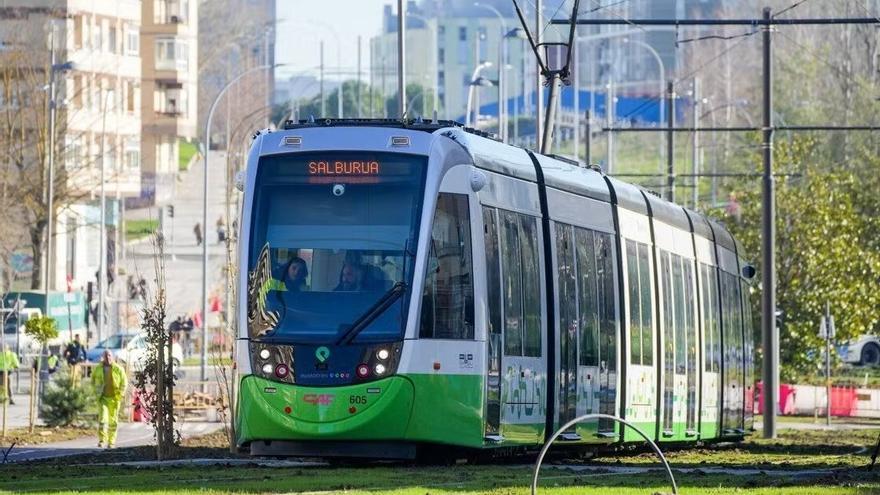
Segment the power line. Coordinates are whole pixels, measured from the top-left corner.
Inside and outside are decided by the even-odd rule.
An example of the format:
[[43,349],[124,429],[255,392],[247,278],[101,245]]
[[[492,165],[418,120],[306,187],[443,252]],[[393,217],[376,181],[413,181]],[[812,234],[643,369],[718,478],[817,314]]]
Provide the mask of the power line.
[[793,4],[777,13],[772,18],[776,18],[789,11],[794,9],[809,0],[799,0]]
[[591,9],[578,15],[584,15],[591,14],[604,9],[620,5],[629,2],[629,0],[619,0],[619,1],[603,5],[600,5],[596,2],[598,6],[594,7]]
[[676,38],[676,45],[699,41],[716,39],[717,40],[731,40],[740,38],[745,37],[749,37],[759,32],[756,30],[746,32],[742,33],[733,35],[709,35],[692,38],[678,40]]

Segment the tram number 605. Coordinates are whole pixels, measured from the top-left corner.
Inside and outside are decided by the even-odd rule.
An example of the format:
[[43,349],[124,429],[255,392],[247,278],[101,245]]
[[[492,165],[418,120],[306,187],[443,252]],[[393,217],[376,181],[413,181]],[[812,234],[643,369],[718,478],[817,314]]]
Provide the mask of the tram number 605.
[[350,404],[354,404],[363,405],[367,404],[367,397],[365,396],[361,396],[353,395],[349,397],[350,401]]

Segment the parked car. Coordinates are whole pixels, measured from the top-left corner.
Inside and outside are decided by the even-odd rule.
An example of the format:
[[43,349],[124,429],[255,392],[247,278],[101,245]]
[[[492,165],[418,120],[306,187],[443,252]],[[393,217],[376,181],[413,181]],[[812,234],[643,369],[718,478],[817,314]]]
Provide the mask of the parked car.
[[844,362],[851,364],[866,366],[880,366],[880,337],[873,335],[864,335],[854,341],[848,342],[838,347],[838,353]]
[[[113,353],[115,359],[123,363],[127,363],[134,369],[142,368],[146,359],[147,351],[146,335],[139,332],[123,332],[109,337],[87,351],[87,360],[91,362],[99,362],[104,351],[108,349]],[[175,367],[180,366],[183,361],[182,347],[175,341],[172,346],[172,362]]]
[[[25,334],[25,324],[29,319],[41,316],[42,314],[41,310],[36,308],[26,308],[19,310],[4,308],[0,310],[0,319],[3,323],[3,340],[12,350],[18,354],[38,353],[39,349],[39,345],[29,336]],[[49,341],[48,345],[61,345],[61,336]]]

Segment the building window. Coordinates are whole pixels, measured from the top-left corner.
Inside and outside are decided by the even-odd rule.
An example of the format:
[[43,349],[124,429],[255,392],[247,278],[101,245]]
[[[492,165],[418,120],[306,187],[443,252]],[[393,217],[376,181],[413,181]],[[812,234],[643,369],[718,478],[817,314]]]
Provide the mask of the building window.
[[137,170],[140,166],[140,141],[136,138],[126,138],[123,158],[125,167],[130,170]]
[[108,33],[108,48],[110,53],[116,54],[118,50],[117,49],[117,30],[115,26],[110,26]]
[[462,194],[440,193],[438,199],[432,230],[432,241],[422,299],[420,338],[461,339],[469,340],[474,338],[474,311],[470,221],[467,196]]
[[127,26],[126,31],[126,44],[125,51],[126,55],[133,56],[139,56],[139,32],[136,27],[131,26]]
[[103,34],[102,23],[98,20],[93,28],[93,49],[97,51],[103,51],[104,46],[103,41]]
[[465,26],[460,26],[459,28],[459,32],[458,37],[459,41],[467,41],[467,27]]
[[184,71],[188,69],[188,45],[186,41],[173,38],[161,38],[156,40],[156,52],[155,56],[156,70],[175,70]]
[[438,52],[438,64],[445,64],[445,56],[446,52],[444,47],[439,47]]
[[175,85],[158,85],[157,89],[154,93],[154,107],[158,113],[173,115],[181,115],[187,113],[188,109],[188,104],[187,93],[181,84]]

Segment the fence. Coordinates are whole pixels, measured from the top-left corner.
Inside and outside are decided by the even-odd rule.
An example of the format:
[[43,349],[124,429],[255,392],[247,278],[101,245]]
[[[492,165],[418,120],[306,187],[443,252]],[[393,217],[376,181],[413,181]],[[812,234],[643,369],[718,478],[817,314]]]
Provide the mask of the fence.
[[[832,416],[841,417],[870,418],[880,418],[880,389],[840,386],[831,387],[831,394],[830,407]],[[785,415],[813,415],[825,411],[829,404],[827,390],[823,386],[781,384],[779,391],[779,413]],[[763,411],[763,385],[759,383],[755,411],[760,415]]]

